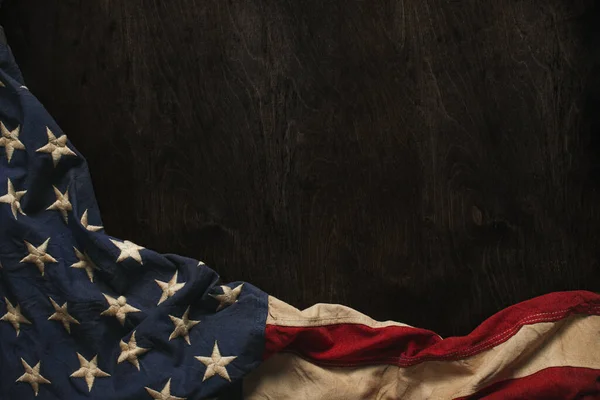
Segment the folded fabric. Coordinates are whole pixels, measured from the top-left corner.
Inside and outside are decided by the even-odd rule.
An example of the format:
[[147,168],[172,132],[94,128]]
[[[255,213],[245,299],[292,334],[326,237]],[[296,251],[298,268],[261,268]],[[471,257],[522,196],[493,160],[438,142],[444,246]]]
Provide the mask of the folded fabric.
[[390,321],[379,322],[342,305],[319,303],[302,312],[245,282],[220,283],[217,273],[200,261],[178,255],[158,253],[127,240],[111,237],[103,228],[85,160],[26,86],[8,47],[0,44],[0,383],[0,399],[155,399],[168,400],[218,398],[270,399],[455,399],[459,398],[528,399],[600,398],[600,295],[583,291],[551,293],[500,311],[465,337],[441,338],[433,332]]

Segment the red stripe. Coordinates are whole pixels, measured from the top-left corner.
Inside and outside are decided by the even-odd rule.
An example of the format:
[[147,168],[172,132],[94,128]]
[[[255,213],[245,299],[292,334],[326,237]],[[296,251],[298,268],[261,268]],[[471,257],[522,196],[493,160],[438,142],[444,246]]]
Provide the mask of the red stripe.
[[554,367],[545,369],[526,377],[499,382],[491,385],[473,395],[454,400],[484,399],[489,400],[524,399],[536,399],[553,400],[576,399],[585,400],[600,399],[600,370],[584,368],[564,367]]
[[443,340],[430,331],[416,328],[392,326],[380,328],[373,328],[359,324],[336,324],[314,327],[291,327],[267,324],[265,335],[266,339],[264,358],[281,351],[293,352],[324,365],[346,366],[382,363],[404,366],[413,365],[426,360],[454,360],[477,354],[508,340],[524,325],[559,320],[576,313],[600,315],[600,295],[585,291],[556,292],[517,304],[501,311],[485,321],[468,336],[447,338]]
[[409,355],[418,353],[422,349],[433,345],[441,339],[432,332],[411,328],[401,327],[371,328],[363,325],[351,324],[338,324],[329,326],[304,328],[267,325],[266,334],[265,359],[279,351],[293,352],[318,362],[322,365],[350,366],[358,364],[381,363],[402,364],[397,355],[405,354]]

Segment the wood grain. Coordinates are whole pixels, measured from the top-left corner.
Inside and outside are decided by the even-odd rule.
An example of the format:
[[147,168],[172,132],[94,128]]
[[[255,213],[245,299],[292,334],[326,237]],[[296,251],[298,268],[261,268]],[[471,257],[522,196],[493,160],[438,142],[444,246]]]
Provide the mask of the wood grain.
[[377,319],[391,319],[435,330],[443,336],[465,333],[500,308],[550,291],[577,289],[600,291],[598,248],[600,241],[600,98],[598,21],[600,9],[593,0],[496,1],[408,0],[172,0],[163,3],[153,0],[5,0],[0,19],[32,92],[40,98],[75,145],[87,157],[107,232],[157,250],[201,259],[218,271],[225,280],[245,280],[299,308],[318,302],[344,303]]

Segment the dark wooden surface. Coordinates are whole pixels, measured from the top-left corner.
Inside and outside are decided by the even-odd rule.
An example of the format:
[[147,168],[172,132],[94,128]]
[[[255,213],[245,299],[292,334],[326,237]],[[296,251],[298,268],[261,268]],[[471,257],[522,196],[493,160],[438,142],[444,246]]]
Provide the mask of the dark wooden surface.
[[300,308],[319,302],[340,302],[379,319],[391,319],[431,329],[443,335],[464,334],[494,312],[513,303],[555,290],[582,289],[600,291],[600,111],[598,5],[592,0],[487,1],[415,0],[171,0],[162,2],[146,0],[5,0],[0,19],[30,88],[46,106],[78,149],[87,157],[107,232],[156,250],[199,258],[217,270],[225,281],[245,280]]

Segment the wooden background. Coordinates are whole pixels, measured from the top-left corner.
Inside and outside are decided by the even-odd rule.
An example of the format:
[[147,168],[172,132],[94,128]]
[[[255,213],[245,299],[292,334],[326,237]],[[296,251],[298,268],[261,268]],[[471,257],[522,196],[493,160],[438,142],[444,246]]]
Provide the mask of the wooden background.
[[318,302],[344,303],[377,319],[391,319],[435,330],[443,336],[464,334],[502,307],[551,291],[577,289],[600,291],[600,32],[594,26],[600,18],[600,6],[593,0],[486,1],[476,0],[126,0],[5,0],[0,19],[30,89],[47,107],[77,148],[87,157],[107,233],[159,251],[199,258],[218,271],[225,281],[246,280],[299,308]]

